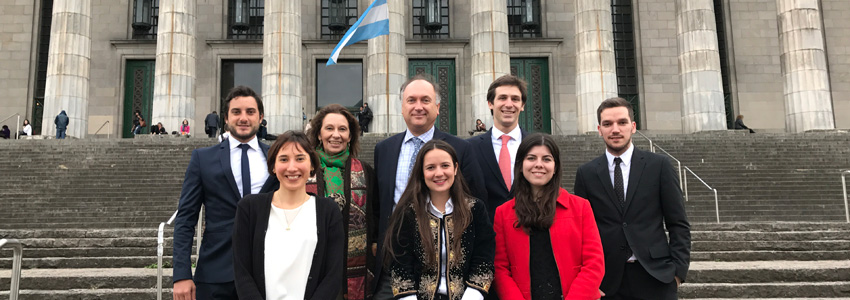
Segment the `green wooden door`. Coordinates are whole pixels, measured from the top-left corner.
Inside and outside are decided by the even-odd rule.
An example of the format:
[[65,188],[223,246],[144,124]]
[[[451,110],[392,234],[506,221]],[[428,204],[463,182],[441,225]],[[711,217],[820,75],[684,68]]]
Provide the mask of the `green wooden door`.
[[440,87],[440,93],[441,103],[439,109],[439,115],[435,125],[439,130],[456,135],[457,131],[456,92],[455,64],[454,60],[409,60],[409,72],[408,72],[410,79],[416,75],[425,74],[429,74]]
[[132,138],[133,117],[136,110],[140,111],[148,126],[142,129],[142,133],[148,133],[151,125],[151,118],[154,78],[155,60],[129,60],[126,62],[123,119],[122,133],[124,138]]
[[529,132],[538,132],[551,133],[550,99],[548,63],[547,59],[543,58],[511,58],[511,74],[524,80],[528,83],[527,96],[527,101],[524,111],[520,115],[519,126]]

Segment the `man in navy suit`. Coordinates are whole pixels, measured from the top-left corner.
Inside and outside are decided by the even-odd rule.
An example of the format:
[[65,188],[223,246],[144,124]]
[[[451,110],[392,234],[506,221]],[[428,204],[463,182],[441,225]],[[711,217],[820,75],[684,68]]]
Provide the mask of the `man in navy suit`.
[[518,126],[520,114],[524,109],[527,99],[527,86],[524,81],[512,75],[505,75],[495,80],[489,87],[486,100],[493,116],[493,127],[486,133],[468,139],[474,151],[481,155],[475,155],[482,169],[488,197],[485,201],[491,220],[493,219],[497,207],[513,198],[511,190],[517,151],[522,139],[529,134]]
[[[231,238],[237,203],[244,195],[269,192],[277,189],[279,184],[275,176],[269,176],[266,159],[269,146],[258,142],[256,135],[263,116],[263,105],[259,96],[247,86],[237,86],[231,90],[225,101],[224,122],[229,126],[231,135],[218,145],[194,150],[184,179],[174,231],[173,272],[173,300],[213,299],[238,299],[235,288],[232,261]],[[196,270],[193,278],[191,267],[192,241],[202,204],[206,207],[206,224]]]
[[690,229],[676,172],[666,157],[636,149],[631,141],[631,135],[637,131],[631,104],[623,98],[611,98],[602,102],[597,111],[599,133],[607,146],[604,154],[578,168],[575,181],[574,194],[587,199],[592,207],[602,242],[605,260],[605,273],[600,289],[605,295],[604,299],[677,299],[678,285],[685,281],[689,266],[690,242]]
[[[483,176],[470,144],[464,140],[438,130],[434,126],[439,113],[440,97],[440,87],[428,78],[418,75],[404,83],[401,88],[402,114],[407,127],[405,131],[379,142],[375,147],[374,156],[376,174],[378,181],[378,205],[373,206],[373,212],[378,218],[378,241],[377,249],[383,249],[384,234],[388,226],[390,215],[407,185],[413,163],[420,146],[433,139],[445,140],[457,151],[462,173],[474,198],[487,199],[487,193],[483,183]],[[379,300],[389,299],[393,297],[390,287],[389,274],[381,274],[383,257],[382,251],[378,251],[375,278],[379,279],[378,285],[374,299]]]

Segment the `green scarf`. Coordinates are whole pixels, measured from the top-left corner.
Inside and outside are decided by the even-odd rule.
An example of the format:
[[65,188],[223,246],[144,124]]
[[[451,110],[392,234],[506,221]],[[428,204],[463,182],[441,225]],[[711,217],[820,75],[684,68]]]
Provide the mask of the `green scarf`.
[[329,197],[334,194],[341,195],[345,192],[343,186],[344,182],[342,174],[345,164],[349,157],[349,150],[347,147],[345,150],[339,153],[331,155],[327,154],[323,149],[317,149],[323,171],[323,175],[325,182],[325,195],[323,196]]

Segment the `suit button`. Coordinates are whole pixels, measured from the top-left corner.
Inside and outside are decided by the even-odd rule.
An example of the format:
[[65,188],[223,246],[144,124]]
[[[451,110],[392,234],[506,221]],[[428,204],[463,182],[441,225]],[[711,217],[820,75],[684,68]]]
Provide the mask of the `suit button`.
[[624,222],[622,225],[623,228],[626,228],[627,227],[627,223]]
[[622,250],[625,250],[627,248],[624,246],[620,246],[621,251]]

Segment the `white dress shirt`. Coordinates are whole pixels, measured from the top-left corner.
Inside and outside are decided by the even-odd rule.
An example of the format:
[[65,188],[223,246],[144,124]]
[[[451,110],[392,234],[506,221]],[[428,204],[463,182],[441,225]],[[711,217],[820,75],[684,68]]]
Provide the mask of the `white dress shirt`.
[[[620,164],[620,168],[622,173],[624,189],[623,194],[625,198],[627,194],[630,171],[634,146],[630,143],[627,150],[619,156],[622,161]],[[613,187],[617,185],[614,182],[614,171],[615,167],[614,158],[616,157],[606,150],[605,152],[608,163],[608,169],[611,182]],[[633,253],[627,261],[633,261],[637,260],[635,255]]]
[[[441,236],[440,272],[441,276],[437,290],[438,294],[448,295],[446,275],[447,271],[447,249],[445,237],[445,232],[439,236]],[[451,198],[449,198],[445,205],[445,213],[440,212],[433,204],[429,195],[428,200],[428,207],[431,214],[441,219],[453,212],[453,206]],[[462,300],[483,300],[484,298],[480,291],[469,287],[467,287],[462,297]],[[413,300],[417,299],[417,295],[411,295],[400,298],[400,300]]]
[[[398,158],[398,167],[396,173],[394,196],[394,202],[393,207],[398,203],[408,183],[410,175],[409,173],[410,167],[414,162],[414,158],[411,157],[414,152],[414,142],[410,140],[415,136],[408,130],[405,131],[405,135],[403,140]],[[421,135],[417,137],[422,140],[423,144],[428,142],[434,137],[435,127],[432,126],[432,128]]]
[[[251,194],[258,194],[269,177],[266,157],[263,153],[259,145],[258,139],[255,137],[247,143],[250,147],[248,154],[251,182]],[[243,190],[241,168],[242,149],[238,146],[243,143],[232,137],[228,137],[230,149],[230,161],[232,170],[236,185],[239,189],[240,195],[245,195]]]
[[[312,263],[312,259],[318,240],[318,230],[316,225],[317,215],[315,197],[311,196],[308,200],[299,207],[292,210],[281,209],[272,204],[264,242],[264,271],[266,291],[266,300],[302,300],[306,291],[306,287]],[[287,222],[291,230],[286,230]]]
[[[510,165],[511,171],[511,177],[510,182],[513,183],[514,170],[516,159],[516,155],[520,144],[522,139],[520,127],[516,126],[513,130],[506,134],[511,137],[507,144],[507,147],[510,154],[511,161]],[[498,164],[501,151],[502,143],[501,136],[505,134],[494,126],[493,125],[492,130],[491,141],[493,146],[496,159]]]

